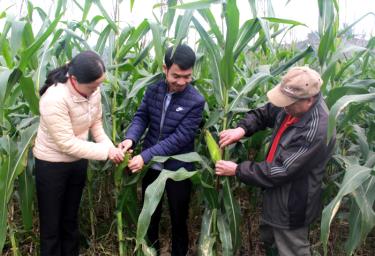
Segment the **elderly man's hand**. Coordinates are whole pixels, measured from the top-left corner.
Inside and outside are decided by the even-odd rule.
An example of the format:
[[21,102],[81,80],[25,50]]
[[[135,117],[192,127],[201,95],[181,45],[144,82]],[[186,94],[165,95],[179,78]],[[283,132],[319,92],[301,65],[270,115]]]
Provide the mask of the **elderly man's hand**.
[[135,156],[130,160],[128,166],[130,170],[134,173],[139,171],[143,168],[144,164],[144,161],[141,155],[136,155],[138,156]]
[[220,138],[219,143],[221,148],[223,148],[228,145],[229,145],[238,141],[245,135],[245,131],[243,128],[239,127],[234,129],[229,129],[225,130],[220,133]]
[[217,175],[222,176],[235,176],[235,173],[238,165],[235,163],[231,161],[220,160],[219,162],[218,160],[215,166],[215,171]]

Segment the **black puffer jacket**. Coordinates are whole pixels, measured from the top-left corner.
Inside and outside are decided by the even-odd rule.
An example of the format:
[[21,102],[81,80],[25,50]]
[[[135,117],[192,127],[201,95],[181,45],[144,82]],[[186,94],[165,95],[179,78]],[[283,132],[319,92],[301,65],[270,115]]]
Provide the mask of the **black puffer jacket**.
[[[326,165],[333,151],[335,140],[335,135],[328,144],[327,141],[328,109],[321,95],[319,95],[317,100],[310,110],[301,117],[299,121],[286,129],[280,140],[272,163],[245,161],[238,165],[236,176],[245,183],[265,188],[263,199],[263,213],[262,218],[265,223],[278,228],[291,229],[309,225],[321,212],[321,187]],[[271,140],[272,142],[286,114],[283,108],[276,107],[269,103],[260,108],[250,111],[244,119],[237,126],[244,128],[247,136],[268,127],[274,128]]]

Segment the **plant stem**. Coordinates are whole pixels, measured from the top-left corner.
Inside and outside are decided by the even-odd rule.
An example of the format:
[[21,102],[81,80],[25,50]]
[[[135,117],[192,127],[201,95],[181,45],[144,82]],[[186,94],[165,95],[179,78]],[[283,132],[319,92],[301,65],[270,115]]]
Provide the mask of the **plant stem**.
[[92,237],[95,244],[96,231],[95,233],[95,216],[93,200],[92,185],[92,180],[93,170],[89,169],[88,172],[88,193],[89,207],[90,221]]
[[13,227],[13,226],[12,222],[13,224],[14,209],[13,205],[11,205],[10,210],[10,214],[8,220],[9,225],[8,226],[9,232],[9,236],[11,243],[13,254],[15,256],[20,256],[20,253],[18,248],[16,239],[15,234]]
[[124,256],[125,255],[126,247],[123,232],[122,214],[121,211],[117,211],[116,213],[117,223],[118,243],[119,243],[119,254],[120,256]]

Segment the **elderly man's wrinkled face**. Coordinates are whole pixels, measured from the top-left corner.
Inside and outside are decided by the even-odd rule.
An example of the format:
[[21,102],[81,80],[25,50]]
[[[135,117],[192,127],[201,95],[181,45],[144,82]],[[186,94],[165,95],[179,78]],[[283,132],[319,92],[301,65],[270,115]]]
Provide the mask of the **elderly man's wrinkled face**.
[[292,116],[297,117],[301,117],[304,113],[308,112],[310,108],[311,108],[315,101],[315,99],[316,98],[312,97],[311,98],[299,100],[292,104],[288,106],[284,107],[285,111]]

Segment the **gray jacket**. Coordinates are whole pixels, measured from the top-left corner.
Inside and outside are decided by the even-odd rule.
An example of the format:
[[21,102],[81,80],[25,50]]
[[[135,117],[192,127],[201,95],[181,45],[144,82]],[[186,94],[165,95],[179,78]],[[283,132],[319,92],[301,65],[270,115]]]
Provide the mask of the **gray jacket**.
[[[272,163],[245,161],[238,165],[236,176],[244,183],[264,188],[262,220],[267,224],[279,228],[292,229],[308,225],[321,213],[321,187],[326,165],[332,154],[335,141],[335,135],[328,144],[327,141],[328,109],[321,95],[319,95],[314,105],[301,117],[299,121],[286,129],[280,140]],[[268,103],[262,107],[249,112],[244,119],[239,122],[238,126],[243,128],[246,132],[246,136],[250,136],[256,132],[268,128],[273,128],[271,144],[286,114],[285,110]]]

